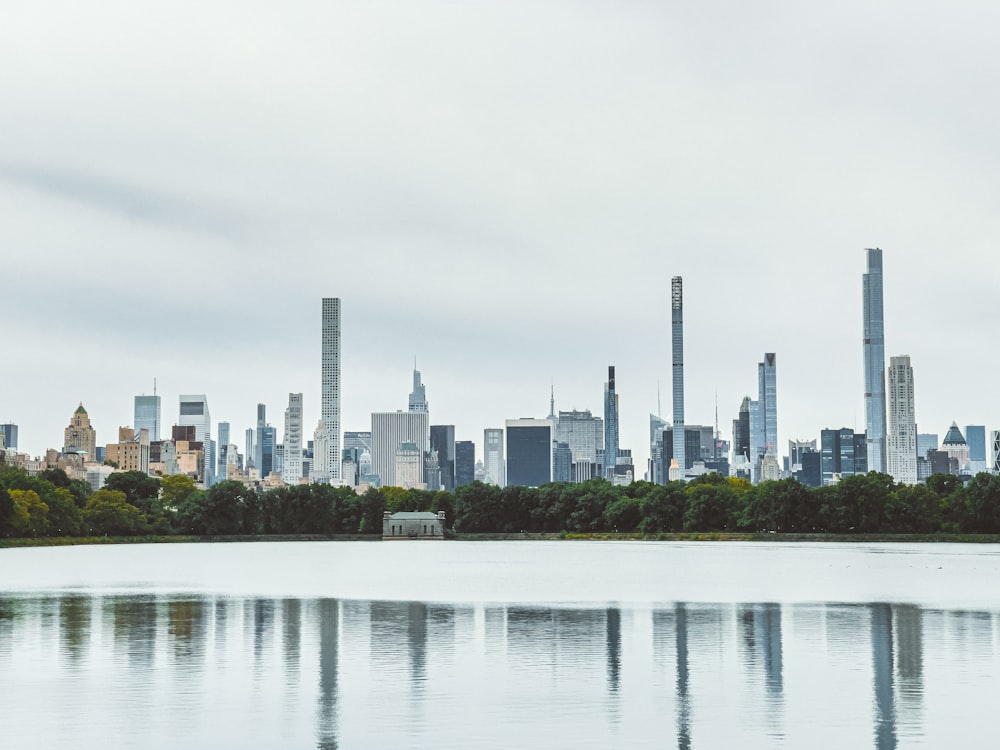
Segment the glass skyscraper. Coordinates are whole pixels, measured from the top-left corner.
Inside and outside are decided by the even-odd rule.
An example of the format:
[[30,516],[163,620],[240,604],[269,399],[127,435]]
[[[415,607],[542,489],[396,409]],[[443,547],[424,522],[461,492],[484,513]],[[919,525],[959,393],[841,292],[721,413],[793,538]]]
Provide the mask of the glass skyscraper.
[[865,381],[865,402],[867,446],[867,464],[870,471],[886,473],[886,403],[883,295],[883,265],[881,248],[870,248],[865,250],[867,255],[867,271],[863,276],[863,334]]
[[[608,380],[605,385],[604,400],[604,474],[606,478],[610,479],[614,472],[614,468],[617,462],[619,444],[618,397],[616,391],[614,366],[608,366]],[[508,458],[511,458],[511,447],[508,441]]]
[[142,429],[146,429],[151,442],[160,440],[161,410],[161,398],[157,395],[148,396],[140,395],[134,397],[134,415],[133,426],[136,434]]

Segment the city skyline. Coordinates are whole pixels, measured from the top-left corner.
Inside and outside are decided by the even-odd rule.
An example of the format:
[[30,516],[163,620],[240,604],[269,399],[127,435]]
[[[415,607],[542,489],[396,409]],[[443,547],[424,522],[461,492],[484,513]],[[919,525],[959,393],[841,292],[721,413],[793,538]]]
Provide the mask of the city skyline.
[[20,424],[19,449],[36,454],[57,443],[69,411],[83,400],[103,441],[132,421],[132,400],[159,379],[165,432],[177,393],[206,393],[214,416],[240,429],[253,423],[254,404],[267,403],[276,426],[289,392],[304,392],[304,423],[311,431],[320,406],[315,339],[316,300],[333,295],[344,299],[342,430],[365,430],[372,410],[405,404],[412,356],[421,364],[435,421],[455,425],[457,439],[481,440],[482,430],[512,416],[544,416],[554,377],[557,409],[599,412],[604,368],[614,362],[621,404],[620,441],[642,463],[659,381],[669,393],[670,361],[667,307],[672,275],[685,280],[685,417],[691,424],[712,424],[716,390],[723,425],[755,389],[747,371],[767,351],[780,356],[778,442],[814,436],[821,427],[865,429],[859,286],[866,246],[885,250],[885,357],[909,355],[918,379],[917,428],[943,434],[951,422],[1000,425],[1000,407],[988,401],[1000,355],[991,345],[996,278],[997,145],[989,124],[998,104],[982,90],[998,68],[991,34],[1000,10],[961,1],[946,12],[918,3],[902,16],[859,3],[825,9],[781,6],[760,15],[734,5],[723,24],[713,8],[647,5],[612,14],[600,6],[546,5],[524,13],[498,2],[466,7],[430,2],[388,14],[361,4],[313,7],[278,24],[258,5],[231,6],[241,44],[224,60],[209,39],[192,35],[185,3],[153,18],[159,34],[136,45],[131,15],[99,1],[57,16],[27,5],[0,33],[4,69],[34,71],[3,80],[0,110],[9,136],[0,147],[0,191],[9,315],[4,347],[19,357],[0,382],[0,420]]

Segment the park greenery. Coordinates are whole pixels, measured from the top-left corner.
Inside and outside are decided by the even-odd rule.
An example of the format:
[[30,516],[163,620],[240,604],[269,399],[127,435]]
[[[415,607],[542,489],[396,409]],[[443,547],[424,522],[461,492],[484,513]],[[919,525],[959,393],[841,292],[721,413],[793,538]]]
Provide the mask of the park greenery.
[[686,483],[672,482],[662,486],[639,481],[620,488],[598,478],[581,484],[553,483],[538,488],[498,487],[475,482],[450,493],[388,487],[371,488],[359,495],[351,488],[308,483],[259,492],[236,481],[223,481],[204,491],[188,476],[151,477],[139,472],[117,472],[108,477],[104,487],[93,493],[85,482],[69,479],[63,470],[49,469],[34,478],[18,468],[0,465],[0,538],[217,536],[232,535],[381,535],[383,511],[445,511],[449,531],[460,534],[502,534],[536,532],[575,534],[717,532],[865,535],[878,534],[1000,534],[1000,477],[984,473],[963,484],[956,476],[936,475],[919,485],[896,485],[890,476],[877,473],[848,477],[832,487],[810,488],[793,479],[763,482],[755,486],[744,480],[708,474]]

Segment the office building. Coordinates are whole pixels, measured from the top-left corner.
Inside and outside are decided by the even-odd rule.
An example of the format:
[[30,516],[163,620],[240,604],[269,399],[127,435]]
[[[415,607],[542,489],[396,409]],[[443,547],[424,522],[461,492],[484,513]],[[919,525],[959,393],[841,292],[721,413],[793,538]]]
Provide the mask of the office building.
[[229,454],[230,448],[230,423],[226,421],[222,421],[217,424],[218,442],[218,446],[216,468],[215,474],[219,481],[227,480],[228,472],[227,466],[230,462],[230,458]]
[[888,419],[887,452],[888,472],[897,483],[914,484],[918,481],[917,460],[917,431],[915,419],[914,378],[909,356],[895,356],[890,358],[888,377]]
[[12,452],[17,452],[18,448],[18,425],[11,423],[0,424],[0,431],[4,436],[2,443],[0,443],[0,447],[10,450]]
[[475,480],[476,461],[475,456],[475,446],[473,441],[456,441],[455,446],[455,454],[456,488],[470,484]]
[[394,465],[392,473],[392,486],[397,486],[406,489],[424,489],[423,477],[424,475],[423,454],[414,441],[404,441],[399,444],[394,455]]
[[993,430],[990,434],[991,453],[990,466],[991,473],[996,474],[1000,474],[1000,430]]
[[866,251],[867,259],[867,271],[863,276],[863,339],[865,378],[865,397],[867,456],[867,464],[871,471],[885,473],[887,464],[886,453],[886,405],[883,298],[883,262],[881,249],[869,247]]
[[277,441],[276,429],[268,424],[266,420],[266,409],[264,404],[257,404],[257,423],[255,445],[255,467],[258,471],[262,480],[266,479],[272,472],[276,470],[274,453]]
[[285,413],[284,433],[283,444],[284,448],[282,474],[282,481],[288,484],[297,484],[303,476],[303,452],[302,447],[303,417],[303,393],[289,393],[288,404]]
[[796,479],[803,484],[810,487],[817,487],[822,486],[821,453],[815,450],[811,451],[807,450],[800,453],[798,468],[793,474]]
[[154,392],[153,396],[139,395],[134,397],[134,418],[133,422],[134,428],[137,433],[143,429],[147,430],[151,442],[160,440],[161,416],[161,398]]
[[867,442],[865,433],[856,433],[850,428],[842,428],[838,430],[826,429],[821,430],[820,449],[820,460],[821,482],[823,486],[834,484],[844,477],[867,473]]
[[345,431],[343,434],[343,450],[358,449],[359,453],[365,451],[371,452],[372,446],[372,433],[360,431]]
[[214,475],[214,456],[212,452],[212,440],[211,419],[206,396],[202,394],[181,394],[179,398],[179,414],[178,425],[185,426],[193,426],[195,430],[195,439],[203,444],[204,454],[204,483],[206,488],[212,486]]
[[485,428],[484,433],[484,456],[485,482],[502,487],[506,485],[505,469],[504,430],[500,428]]
[[965,429],[965,436],[969,450],[969,466],[970,472],[974,475],[988,470],[986,444],[986,428],[982,425],[968,425]]
[[[372,444],[371,455],[374,474],[379,476],[380,486],[399,486],[395,475],[396,453],[402,443],[411,443],[415,444],[422,458],[429,450],[429,415],[425,412],[376,412],[371,415],[371,438]],[[423,482],[422,472],[423,465],[422,459],[418,464],[421,477],[416,481]]]
[[89,415],[81,403],[73,414],[68,427],[64,430],[63,453],[84,454],[84,460],[96,460],[96,431],[91,425]]
[[942,442],[941,450],[948,455],[949,459],[955,462],[957,470],[949,473],[962,474],[969,473],[969,460],[970,456],[969,447],[966,440],[957,426],[957,422],[953,422]]
[[[437,464],[440,471],[440,484],[445,491],[452,492],[455,488],[455,425],[431,425],[430,430],[430,452],[437,452]],[[429,478],[426,483],[430,486],[431,482]]]
[[[537,487],[552,481],[553,439],[551,422],[546,419],[516,419],[505,421],[507,459],[507,486]],[[606,471],[606,477],[610,480],[614,474],[614,465],[608,466],[607,454],[605,454],[604,466]]]
[[613,473],[617,458],[619,445],[619,414],[618,409],[619,405],[615,382],[615,366],[608,366],[608,380],[605,384],[604,397],[604,473],[606,478],[610,479]]
[[310,469],[310,480],[315,483],[329,483],[329,468],[327,463],[329,459],[328,438],[324,422],[320,418],[313,434],[313,457]]
[[923,433],[918,433],[916,442],[917,446],[917,453],[918,457],[926,458],[929,451],[937,450],[939,446],[939,438],[937,434]]
[[655,484],[664,484],[662,456],[663,452],[663,431],[670,426],[668,421],[654,414],[649,414],[650,454],[647,475],[647,480]]
[[682,277],[674,276],[671,282],[671,324],[672,346],[672,385],[673,431],[672,457],[677,459],[682,479],[687,464],[685,456],[684,380],[683,371],[683,288]]
[[758,379],[759,393],[758,397],[760,413],[760,426],[762,433],[762,442],[763,454],[770,452],[777,454],[778,449],[777,436],[776,378],[776,353],[765,353],[765,357],[763,362],[758,363]]
[[321,416],[326,429],[328,450],[326,463],[332,484],[341,484],[341,426],[340,422],[341,348],[341,302],[339,298],[322,298],[322,343]]
[[426,396],[426,387],[422,384],[421,373],[414,367],[413,374],[413,391],[409,394],[408,409],[411,412],[421,412],[425,413],[429,412],[429,406]]
[[[573,462],[595,463],[599,450],[604,448],[607,435],[607,424],[599,417],[594,417],[589,410],[575,411],[559,411],[555,424],[555,440],[567,444],[571,452]],[[605,466],[609,460],[607,451],[605,452]],[[614,451],[617,456],[618,447]]]
[[[552,481],[557,482],[569,482],[573,481],[573,457],[568,443],[556,441],[553,445],[553,458]],[[617,465],[615,470],[617,474]]]

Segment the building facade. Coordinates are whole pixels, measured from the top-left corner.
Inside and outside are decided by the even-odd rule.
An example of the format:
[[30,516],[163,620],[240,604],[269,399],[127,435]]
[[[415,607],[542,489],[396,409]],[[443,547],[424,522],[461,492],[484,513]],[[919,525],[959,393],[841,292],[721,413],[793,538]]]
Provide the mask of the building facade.
[[918,481],[917,460],[917,431],[915,417],[914,378],[909,356],[895,356],[890,358],[888,377],[889,419],[887,441],[887,450],[888,472],[897,483],[914,484]]
[[452,492],[455,488],[455,425],[430,425],[430,452],[437,452],[437,461],[440,472],[441,485],[445,491]]
[[887,461],[886,454],[886,412],[885,357],[883,295],[883,270],[882,249],[870,248],[866,250],[867,272],[863,274],[863,341],[865,376],[865,387],[864,394],[866,418],[867,464],[872,471],[885,473]]
[[341,425],[340,421],[341,377],[341,302],[339,298],[322,298],[321,397],[321,415],[327,434],[327,453],[326,464],[332,484],[340,485],[341,481]]
[[617,459],[619,447],[619,404],[616,389],[614,365],[608,367],[608,380],[605,384],[604,395],[604,473],[606,478],[610,479],[613,474]]
[[683,351],[683,284],[681,276],[674,276],[671,282],[671,325],[672,347],[672,387],[673,435],[672,456],[677,460],[682,479],[686,465],[685,450],[684,381],[683,368],[684,364]]
[[285,413],[284,436],[284,460],[282,470],[282,480],[287,484],[297,484],[303,476],[303,452],[302,448],[303,422],[303,393],[289,393],[288,404]]
[[85,454],[88,460],[96,460],[96,431],[91,425],[89,415],[81,403],[72,415],[69,426],[64,430],[63,453],[70,453]]
[[[505,421],[507,457],[507,486],[537,487],[552,481],[553,473],[553,444],[552,425],[549,420],[531,419],[517,419]],[[614,466],[609,469],[613,477]],[[604,467],[608,466],[606,457]]]
[[146,428],[151,442],[160,440],[161,418],[161,397],[155,394],[151,396],[139,395],[134,397],[134,418],[133,423],[136,433]]
[[133,429],[128,427],[119,427],[118,443],[106,445],[106,460],[111,461],[122,471],[134,471],[149,474],[150,470],[150,443],[148,430],[143,428],[137,432]]
[[212,441],[211,418],[206,396],[202,394],[181,394],[179,398],[179,411],[178,426],[193,426],[195,430],[195,440],[202,443],[204,454],[204,485],[209,488],[213,482],[214,472],[214,456],[212,452]]
[[[395,475],[396,461],[396,452],[403,443],[412,443],[416,445],[421,457],[429,451],[429,415],[425,412],[376,412],[371,415],[371,437],[372,443],[371,454],[373,473],[378,475],[380,486],[399,486]],[[419,465],[420,476],[417,481],[422,483],[422,459]]]
[[455,448],[455,454],[456,488],[470,484],[475,480],[475,470],[476,466],[475,451],[475,445],[473,441],[456,441]]
[[485,428],[484,433],[484,467],[486,474],[485,482],[501,487],[506,486],[504,439],[504,430],[500,428]]

